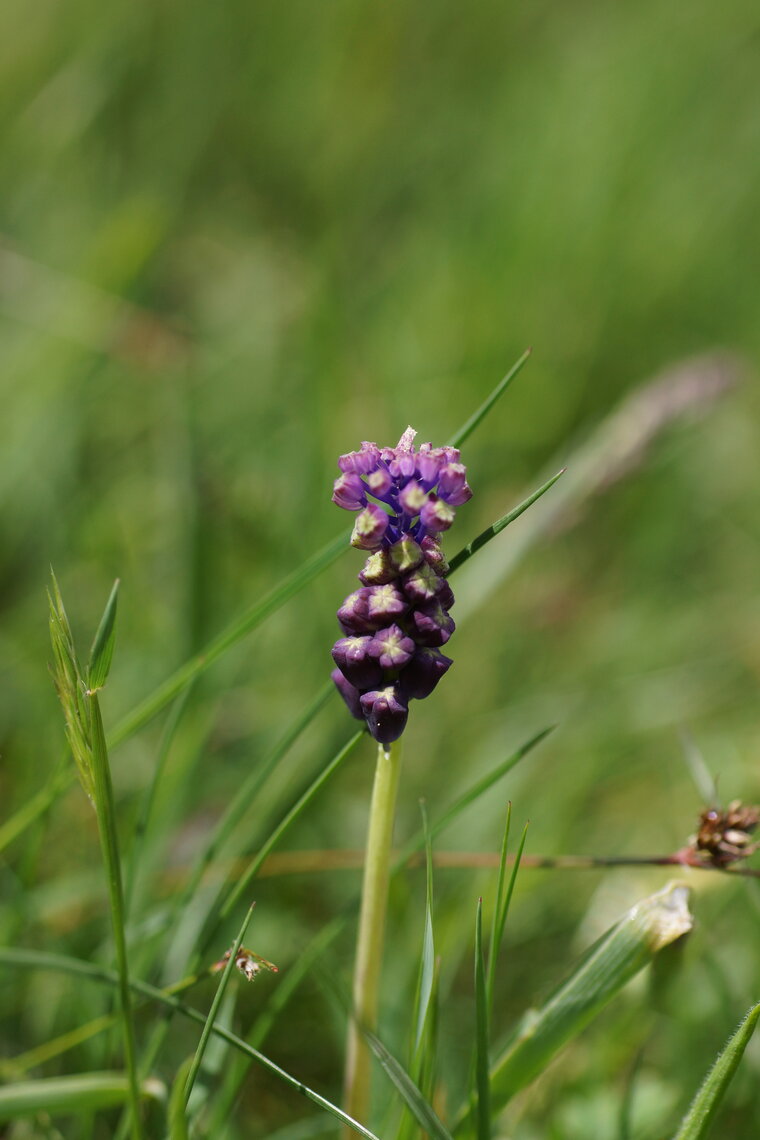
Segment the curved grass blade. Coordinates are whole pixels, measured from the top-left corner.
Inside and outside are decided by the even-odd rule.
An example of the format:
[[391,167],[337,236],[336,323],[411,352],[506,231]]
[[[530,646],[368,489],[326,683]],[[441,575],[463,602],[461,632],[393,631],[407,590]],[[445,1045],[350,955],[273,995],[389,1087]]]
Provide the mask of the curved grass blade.
[[361,729],[354,734],[318,775],[287,813],[283,817],[259,850],[256,856],[243,873],[238,881],[230,891],[220,910],[220,918],[224,919],[230,912],[240,897],[247,889],[269,853],[281,838],[284,833],[299,816],[326,782],[366,735],[365,730]]
[[[513,1039],[491,1069],[491,1095],[494,1112],[499,1112],[515,1094],[532,1081],[567,1042],[580,1033],[636,973],[651,961],[659,951],[689,931],[692,925],[692,917],[688,908],[688,888],[682,884],[671,883],[661,891],[641,901],[605,934],[541,1008],[527,1012]],[[463,1125],[471,1115],[468,1107],[459,1114],[458,1123]]]
[[[431,839],[434,838],[469,806],[511,770],[557,727],[553,725],[540,731],[523,744],[513,753],[464,792],[457,799],[431,827]],[[424,841],[424,833],[418,832],[403,848],[398,860],[394,866],[394,870],[402,870],[410,856],[420,848]]]
[[476,1016],[475,1055],[476,1127],[477,1140],[491,1140],[490,1078],[489,1071],[489,1015],[485,963],[482,934],[482,898],[478,898],[476,914],[475,939],[475,968],[474,972]]
[[208,643],[206,647],[177,670],[151,694],[141,702],[116,725],[109,739],[109,745],[114,746],[131,737],[167,706],[185,687],[202,674],[221,656],[295,595],[335,561],[343,551],[349,548],[349,534],[344,531],[305,562],[230,624]]
[[185,886],[178,896],[176,910],[184,907],[194,893],[208,867],[251,805],[267,779],[334,692],[335,686],[331,682],[326,684],[273,748],[270,754],[245,780],[213,829],[200,854]]
[[511,803],[508,811],[499,869],[499,879],[497,889],[497,903],[495,908],[489,952],[488,975],[488,1005],[489,1015],[492,1008],[497,961],[516,880],[524,849],[529,825],[525,825],[515,857],[506,891],[504,891],[508,840],[511,817]]
[[188,1056],[178,1069],[173,1083],[168,1112],[169,1134],[169,1140],[189,1140],[189,1126],[186,1113],[185,1092],[188,1076],[193,1063],[193,1056]]
[[[368,1140],[380,1140],[375,1134],[320,1094],[308,1087],[232,1032],[217,1024],[212,1026],[211,1032],[249,1057],[292,1088]],[[0,947],[0,963],[23,968],[45,969],[72,974],[103,984],[114,986],[118,985],[118,975],[113,971],[71,957],[39,951],[9,949]],[[198,1010],[186,1004],[168,992],[136,979],[130,979],[130,988],[144,996],[178,1012],[194,1022],[205,1025],[207,1018]]]
[[432,911],[433,901],[433,872],[432,845],[425,805],[421,801],[426,858],[426,890],[425,919],[416,1006],[416,1025],[413,1052],[413,1072],[417,1072],[420,1056],[434,983],[435,967],[435,955]]
[[459,430],[452,435],[447,443],[451,446],[458,447],[470,436],[492,409],[505,391],[518,374],[531,355],[532,349],[528,348],[496,386],[484,402]]
[[[97,690],[87,686],[82,673],[58,584],[52,573],[53,595],[50,599],[50,630],[55,661],[55,683],[64,712],[68,739],[85,789],[95,808],[101,849],[106,875],[116,962],[118,970],[124,1052],[131,1093],[131,1126],[135,1140],[141,1140],[143,1133],[139,1105],[140,1098],[135,1039],[128,974],[128,957],[126,943],[124,901],[115,808],[109,761]],[[102,660],[112,652],[115,589],[106,607],[106,616],[102,621],[95,645],[101,644],[99,675],[104,676]]]
[[[0,1089],[0,1121],[7,1122],[21,1116],[26,1116],[42,1112],[54,1115],[80,1114],[102,1110],[126,1103],[130,1096],[130,1081],[124,1074],[113,1072],[100,1072],[70,1076],[47,1078],[7,1085]],[[163,1099],[165,1094],[164,1086],[156,1079],[143,1081],[139,1090],[141,1098]]]
[[115,640],[115,623],[119,582],[118,578],[114,584],[94,639],[87,670],[87,680],[89,689],[93,691],[99,690],[105,685],[112,662]]
[[387,1049],[375,1034],[363,1028],[362,1032],[370,1048],[392,1082],[406,1105],[425,1133],[434,1140],[452,1140],[452,1137],[420,1090],[403,1067]]
[[211,1006],[187,1079],[184,1094],[186,1107],[199,1071],[220,1004],[234,968],[236,959],[241,946],[255,906],[255,901],[249,907],[224,969]]
[[69,751],[67,747],[65,763],[50,776],[45,785],[0,826],[0,853],[48,811],[60,795],[71,786],[74,778],[69,765]]
[[450,561],[449,576],[522,514],[548,491],[562,476],[567,468],[562,468],[522,502],[487,528],[457,553]]
[[717,1058],[696,1095],[673,1140],[704,1140],[711,1128],[713,1121],[760,1017],[760,1002],[749,1010],[742,1022]]

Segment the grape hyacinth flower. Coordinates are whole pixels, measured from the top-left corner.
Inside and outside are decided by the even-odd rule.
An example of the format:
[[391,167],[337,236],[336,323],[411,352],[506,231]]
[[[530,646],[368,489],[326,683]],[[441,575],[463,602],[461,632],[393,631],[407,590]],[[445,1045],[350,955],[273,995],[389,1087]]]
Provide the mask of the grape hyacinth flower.
[[448,567],[439,538],[452,524],[456,508],[472,496],[458,449],[446,446],[434,449],[429,442],[414,449],[415,430],[407,428],[395,449],[364,441],[359,450],[341,456],[332,499],[339,507],[357,513],[351,544],[369,554],[359,577],[362,586],[347,597],[336,615],[344,635],[334,644],[332,654],[336,667],[331,675],[353,717],[365,720],[372,737],[385,746],[400,737],[407,723],[409,700],[428,697],[452,662],[441,650],[456,628],[449,612],[455,600],[446,576]]

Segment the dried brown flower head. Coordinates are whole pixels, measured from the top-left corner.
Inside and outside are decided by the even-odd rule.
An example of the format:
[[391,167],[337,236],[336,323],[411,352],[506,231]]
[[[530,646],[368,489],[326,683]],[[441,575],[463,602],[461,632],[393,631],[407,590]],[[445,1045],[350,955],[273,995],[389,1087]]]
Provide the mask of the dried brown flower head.
[[760,848],[760,842],[751,840],[751,836],[760,822],[760,806],[744,806],[740,801],[733,801],[725,811],[715,808],[705,809],[701,814],[697,833],[690,842],[696,854],[704,860],[717,867],[726,867],[737,861],[748,857]]

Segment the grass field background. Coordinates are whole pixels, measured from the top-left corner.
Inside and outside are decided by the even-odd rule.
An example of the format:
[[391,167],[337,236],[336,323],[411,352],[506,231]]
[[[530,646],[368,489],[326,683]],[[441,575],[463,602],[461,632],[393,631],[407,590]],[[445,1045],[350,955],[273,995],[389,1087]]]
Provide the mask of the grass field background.
[[[541,749],[436,843],[440,851],[496,852],[507,798],[519,823],[530,817],[529,854],[666,853],[685,843],[703,803],[683,761],[684,732],[701,752],[723,799],[760,800],[760,427],[758,273],[760,250],[760,14],[747,0],[602,4],[308,3],[53,3],[7,0],[0,14],[0,439],[0,791],[5,819],[47,783],[63,751],[61,716],[50,680],[45,588],[53,564],[83,650],[88,645],[114,577],[122,580],[115,661],[102,705],[108,728],[230,621],[347,525],[330,500],[336,456],[368,439],[393,445],[409,422],[435,444],[451,436],[529,344],[534,353],[512,388],[463,449],[474,494],[446,541],[452,553],[561,466],[577,479],[582,456],[596,458],[595,477],[576,483],[554,518],[549,494],[463,571],[454,667],[432,699],[414,706],[405,742],[398,840],[417,830],[421,796],[433,815],[535,731],[558,725]],[[511,1108],[504,1134],[526,1140],[619,1135],[625,1080],[640,1053],[632,1137],[655,1139],[672,1128],[717,1049],[759,992],[756,884],[693,873],[697,927],[669,977],[634,986]],[[192,692],[157,798],[134,939],[151,944],[151,922],[231,796],[328,677],[337,606],[352,587],[362,556],[352,550],[210,669]],[[0,913],[7,943],[108,959],[108,923],[93,811],[75,786],[2,855]],[[496,1006],[503,1031],[627,905],[673,876],[654,868],[520,874]],[[444,997],[440,1050],[450,1073],[467,1072],[472,1015],[472,927],[477,896],[493,897],[494,872],[448,869],[435,876]],[[356,870],[262,877],[249,942],[283,971],[358,890]],[[11,1057],[110,1008],[108,996],[62,976],[2,973],[2,1054]],[[344,1026],[316,980],[307,981],[266,1042],[277,1062],[337,1098]],[[283,849],[359,848],[363,841],[373,753],[366,741],[300,820]],[[250,851],[353,728],[334,699],[284,760],[240,828]],[[381,1027],[389,1043],[403,1042],[423,923],[424,870],[395,885]],[[612,470],[618,442],[634,438],[661,395],[627,404],[642,385],[679,366],[730,378],[723,395],[671,420],[624,472]],[[308,1110],[271,1079],[253,1071],[222,1136],[269,1136]],[[111,756],[125,847],[156,763],[162,724],[157,720]],[[753,1136],[760,1126],[758,1041],[733,1084],[722,1135]],[[48,1075],[105,1066],[102,1037],[37,1071]],[[169,1077],[197,1039],[177,1025],[156,1070]],[[280,983],[265,976],[240,997],[249,1018]],[[328,969],[348,978],[352,942],[348,933],[332,947]],[[171,956],[150,966],[151,978],[173,979]],[[80,1120],[65,1136],[109,1135]],[[234,914],[216,949],[230,944],[242,916]]]

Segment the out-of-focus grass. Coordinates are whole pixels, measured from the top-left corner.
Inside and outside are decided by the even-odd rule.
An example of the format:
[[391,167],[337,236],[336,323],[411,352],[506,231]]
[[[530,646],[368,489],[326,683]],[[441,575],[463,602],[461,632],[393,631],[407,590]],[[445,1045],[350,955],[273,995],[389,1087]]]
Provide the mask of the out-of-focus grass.
[[[570,5],[347,4],[42,4],[34,12],[12,0],[0,12],[0,379],[3,455],[0,471],[0,743],[3,803],[9,813],[39,790],[60,756],[60,721],[48,675],[44,588],[54,563],[75,625],[90,629],[114,576],[123,578],[118,655],[102,704],[111,725],[212,635],[345,525],[329,499],[335,456],[367,437],[393,443],[409,421],[434,442],[450,436],[529,342],[536,351],[503,403],[470,440],[465,455],[477,497],[460,513],[448,547],[456,549],[516,502],[635,386],[674,360],[722,345],[748,359],[747,380],[700,422],[670,429],[641,466],[540,543],[457,632],[446,692],[412,709],[398,839],[416,829],[420,793],[434,812],[532,732],[557,721],[560,729],[510,780],[516,822],[531,816],[529,852],[670,850],[687,836],[700,804],[680,759],[679,731],[688,725],[727,798],[758,799],[760,641],[757,320],[760,17],[749,1]],[[186,865],[246,774],[325,680],[338,603],[360,565],[352,551],[203,678],[180,726],[156,806],[158,862]],[[742,882],[698,881],[698,928],[641,1064],[641,1121],[684,1108],[699,1076],[757,991],[754,897]],[[496,988],[495,1028],[563,973],[573,932],[587,941],[662,873],[639,871],[568,877],[522,872],[507,929],[509,968]],[[91,865],[97,836],[80,796],[69,796],[7,854],[0,876],[7,933],[90,956],[105,932],[104,915],[78,906],[78,882]],[[516,1104],[526,1140],[551,1128],[602,1134],[618,1108],[599,1094],[647,1037],[624,1003]],[[256,925],[262,951],[283,966],[356,890],[355,873],[260,883]],[[493,898],[494,876],[441,871],[436,889],[446,1015],[439,1049],[450,1058],[470,1017],[470,950],[461,931],[478,893]],[[32,1046],[101,1002],[56,978],[3,989],[11,1053]],[[355,759],[295,833],[297,846],[360,845],[370,776],[369,757]],[[395,891],[398,951],[388,962],[386,1039],[403,1033],[404,996],[422,932],[424,872]],[[299,786],[351,727],[335,702],[295,750],[248,822],[252,846],[271,829],[276,795]],[[309,991],[298,1015],[327,1035],[316,1057],[284,1018],[271,1037],[280,1061],[306,1079],[337,1080],[341,1035]],[[125,833],[152,774],[161,727],[155,724],[111,758]],[[498,794],[450,833],[451,846],[498,848],[504,800]],[[749,1049],[732,1090],[737,1135],[757,1129],[757,1056]],[[287,1118],[273,1090],[269,1126]],[[73,1066],[100,1057],[94,1047],[71,1056]]]

